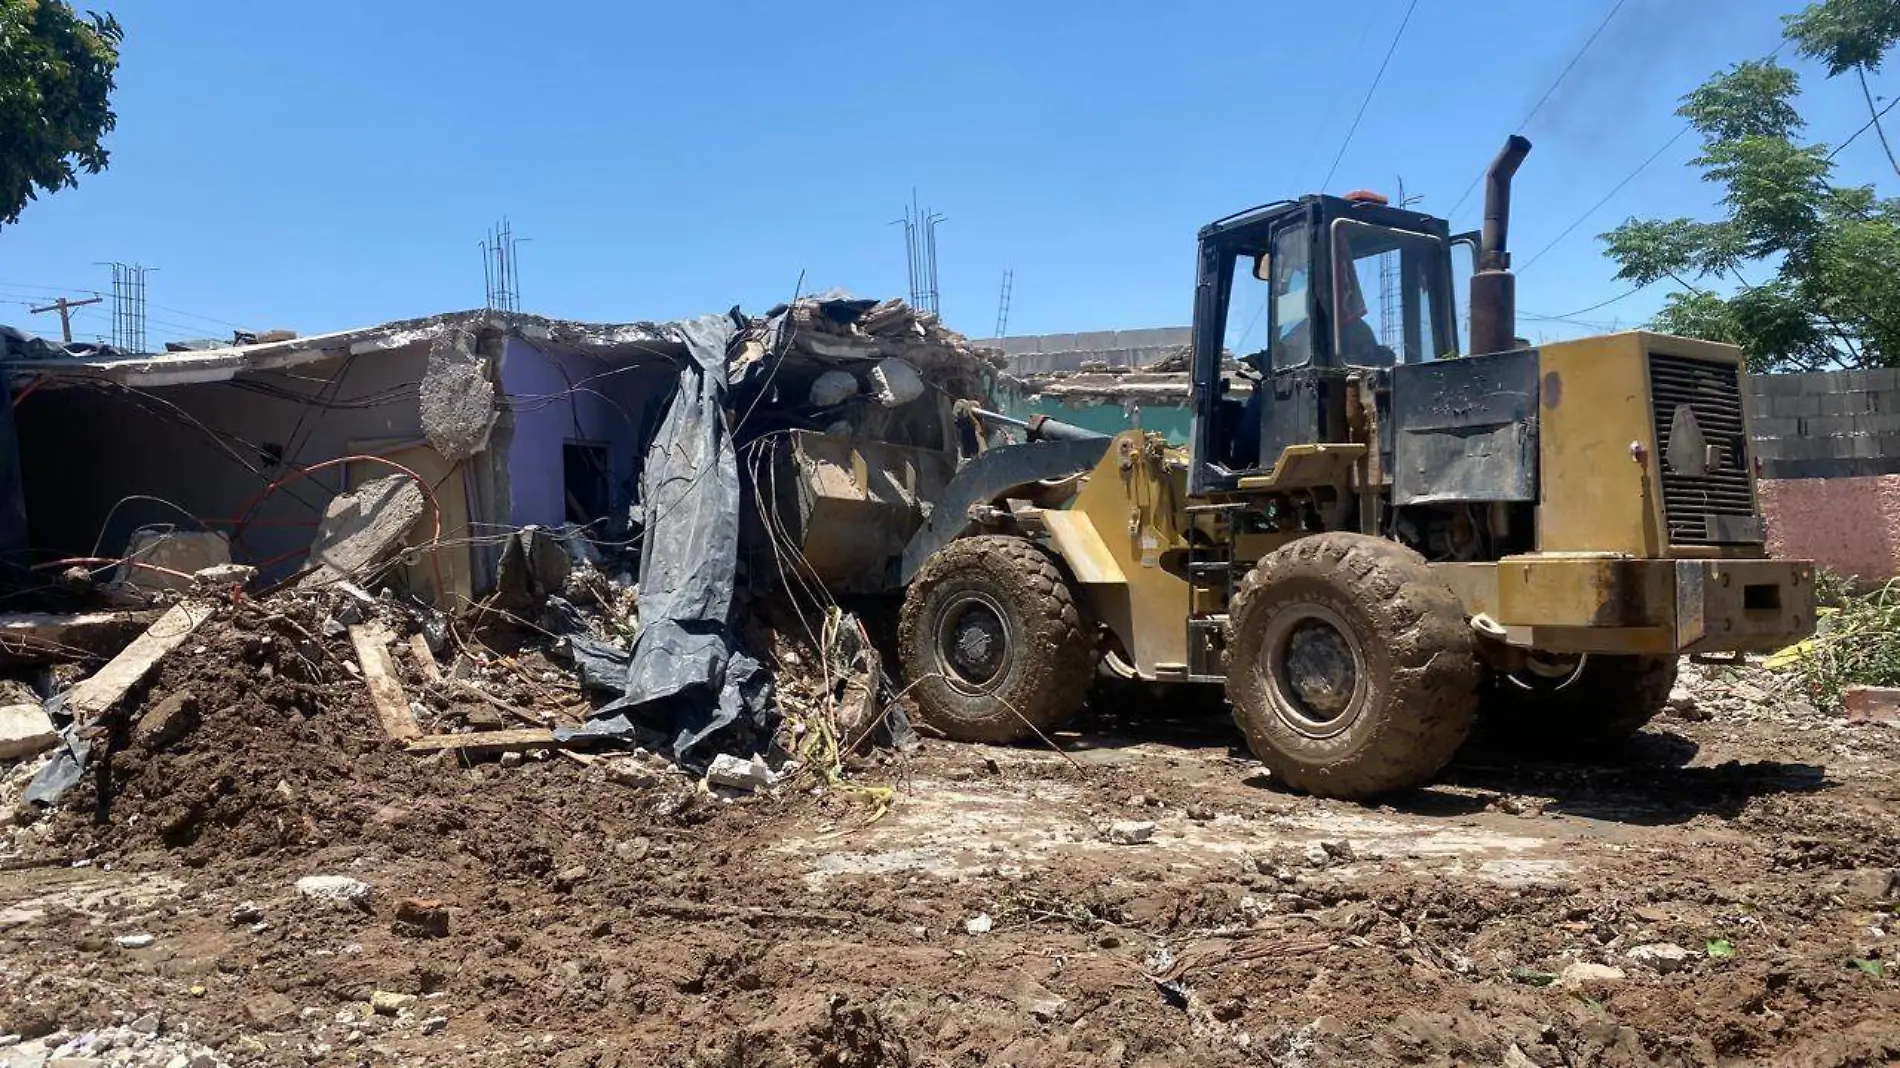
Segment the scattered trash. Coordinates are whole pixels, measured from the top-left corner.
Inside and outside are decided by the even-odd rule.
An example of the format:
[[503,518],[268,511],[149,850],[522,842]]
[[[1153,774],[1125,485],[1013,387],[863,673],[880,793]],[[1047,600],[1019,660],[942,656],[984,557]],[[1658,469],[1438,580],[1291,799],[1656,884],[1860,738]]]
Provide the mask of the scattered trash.
[[1507,975],[1514,981],[1538,987],[1550,986],[1559,979],[1560,975],[1522,966],[1511,968]]
[[1737,949],[1730,940],[1718,938],[1710,938],[1705,941],[1705,951],[1707,956],[1712,959],[1726,959],[1736,957]]

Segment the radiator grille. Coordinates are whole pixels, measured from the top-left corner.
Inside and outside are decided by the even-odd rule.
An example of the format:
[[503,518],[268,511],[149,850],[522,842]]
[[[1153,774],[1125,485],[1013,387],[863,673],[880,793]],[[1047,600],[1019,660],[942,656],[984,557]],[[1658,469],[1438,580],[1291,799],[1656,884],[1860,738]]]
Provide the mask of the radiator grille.
[[[1733,365],[1651,353],[1649,360],[1652,402],[1666,522],[1671,544],[1687,545],[1762,542],[1753,499],[1739,370]],[[1692,453],[1687,447],[1672,455],[1672,431],[1679,426],[1698,430],[1707,454],[1677,470],[1670,458]],[[1691,423],[1681,412],[1685,407],[1693,418]]]

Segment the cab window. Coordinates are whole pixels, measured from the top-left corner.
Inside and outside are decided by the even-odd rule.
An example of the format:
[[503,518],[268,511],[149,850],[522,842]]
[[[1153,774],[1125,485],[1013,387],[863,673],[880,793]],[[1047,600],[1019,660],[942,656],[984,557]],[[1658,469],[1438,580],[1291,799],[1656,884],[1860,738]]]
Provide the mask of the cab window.
[[1273,236],[1269,267],[1269,333],[1272,367],[1281,370],[1304,366],[1313,360],[1311,326],[1311,263],[1309,231],[1305,224],[1283,228]]
[[1399,362],[1416,363],[1452,353],[1455,347],[1449,321],[1450,294],[1444,243],[1432,236],[1342,219],[1332,222],[1333,281],[1332,296],[1335,353],[1343,366],[1389,367]]

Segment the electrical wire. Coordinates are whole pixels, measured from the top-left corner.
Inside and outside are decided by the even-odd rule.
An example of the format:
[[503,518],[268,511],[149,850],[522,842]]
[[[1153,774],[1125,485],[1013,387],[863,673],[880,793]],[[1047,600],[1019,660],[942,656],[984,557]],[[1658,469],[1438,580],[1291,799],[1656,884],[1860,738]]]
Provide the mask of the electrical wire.
[[1528,260],[1515,269],[1521,274],[1572,233],[1666,152],[1693,128],[1686,125],[1621,180],[1589,208],[1577,217],[1554,238],[1540,249]]
[[1380,83],[1418,4],[1418,0],[1411,0],[1396,32],[1366,94],[1361,103],[1333,161],[1320,185],[1321,192],[1328,186],[1350,144],[1368,106]]
[[1844,141],[1833,149],[1825,158],[1823,162],[1830,162],[1843,150],[1850,145],[1868,130],[1874,128],[1882,117],[1900,103],[1900,97],[1896,97]]
[[[1530,110],[1513,128],[1514,132],[1521,132],[1549,100],[1564,80],[1576,66],[1628,0],[1615,0],[1614,4]],[[1485,172],[1481,171],[1472,181],[1445,215],[1448,219],[1454,216],[1482,180]]]

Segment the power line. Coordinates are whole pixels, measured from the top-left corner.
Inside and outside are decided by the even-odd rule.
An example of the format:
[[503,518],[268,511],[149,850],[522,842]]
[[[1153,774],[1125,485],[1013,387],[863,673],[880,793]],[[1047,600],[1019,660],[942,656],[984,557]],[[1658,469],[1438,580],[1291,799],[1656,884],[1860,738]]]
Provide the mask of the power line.
[[1579,226],[1603,206],[1693,128],[1686,124],[1660,147],[1613,187],[1605,195],[1568,225],[1553,239],[1517,269],[1520,274],[1567,237]]
[[[1530,110],[1514,127],[1514,132],[1521,132],[1542,108],[1591,47],[1627,0],[1617,0],[1591,33]],[[1484,172],[1481,171],[1466,188],[1445,217],[1449,218],[1454,215],[1482,180]]]
[[1894,108],[1896,104],[1900,104],[1900,96],[1896,98],[1878,112],[1865,124],[1839,145],[1825,157],[1824,162],[1830,162],[1843,150],[1851,144],[1869,129],[1874,128],[1881,117]]
[[1325,177],[1320,184],[1321,192],[1329,185],[1384,74],[1400,42],[1411,17],[1417,6],[1419,0],[1411,0],[1390,45],[1360,106]]

